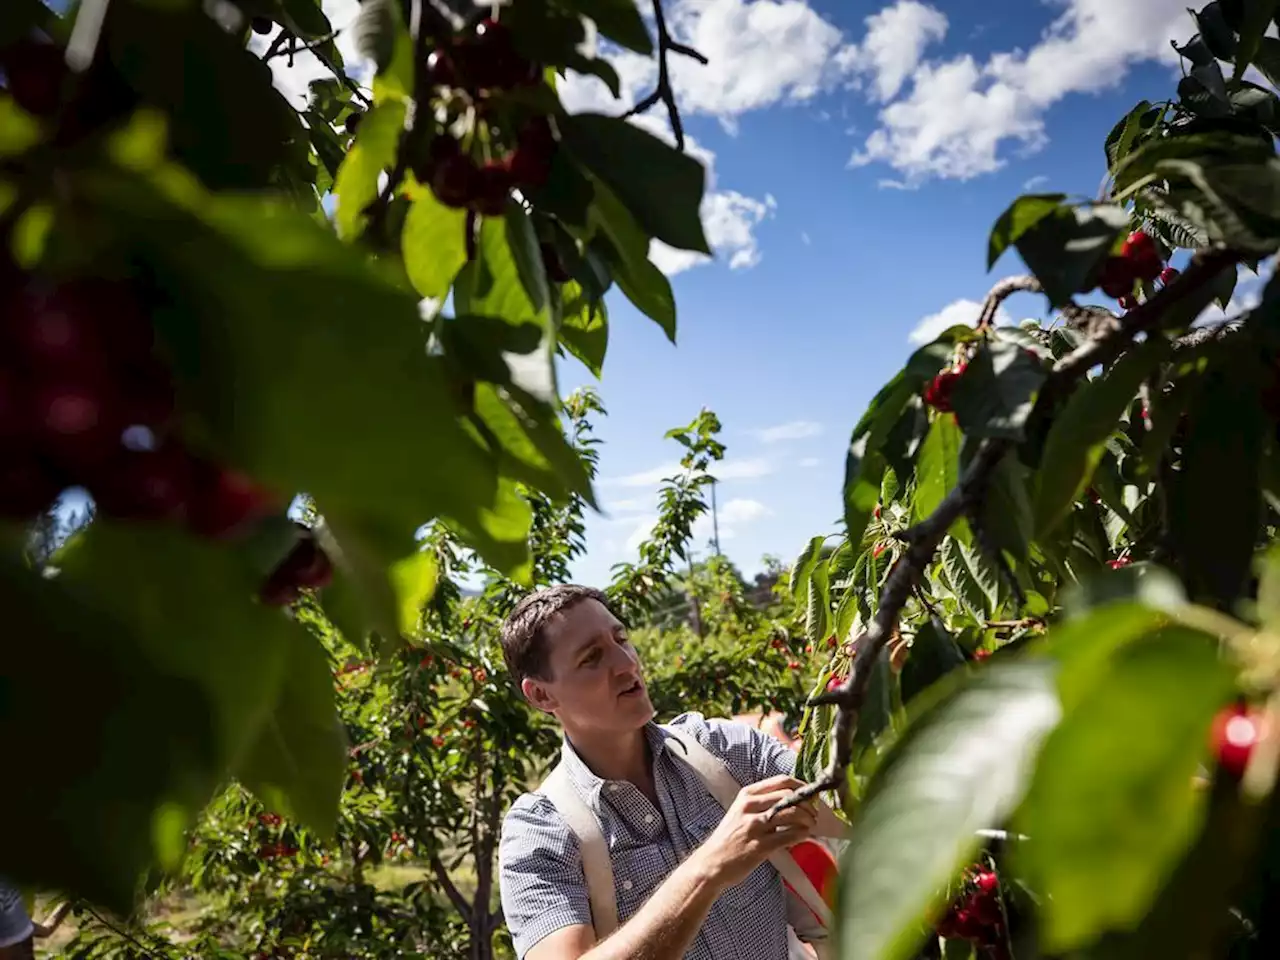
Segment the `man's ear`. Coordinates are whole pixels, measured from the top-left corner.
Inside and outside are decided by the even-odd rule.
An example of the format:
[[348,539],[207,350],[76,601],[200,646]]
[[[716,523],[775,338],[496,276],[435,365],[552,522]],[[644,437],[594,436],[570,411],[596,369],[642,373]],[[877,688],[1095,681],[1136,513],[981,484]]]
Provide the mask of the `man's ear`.
[[528,702],[537,709],[550,714],[558,704],[555,698],[544,683],[532,677],[524,677],[521,682],[521,690]]

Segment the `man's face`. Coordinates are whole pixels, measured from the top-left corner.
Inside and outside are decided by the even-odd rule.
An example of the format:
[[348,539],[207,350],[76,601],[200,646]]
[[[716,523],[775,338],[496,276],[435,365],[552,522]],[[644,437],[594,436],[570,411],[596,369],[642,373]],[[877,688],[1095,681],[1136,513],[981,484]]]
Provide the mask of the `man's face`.
[[544,629],[550,679],[526,678],[521,684],[526,696],[534,706],[554,714],[570,734],[592,732],[630,732],[642,727],[653,718],[654,710],[643,678],[640,661],[628,638],[625,626],[597,600],[587,598],[579,601],[557,615]]

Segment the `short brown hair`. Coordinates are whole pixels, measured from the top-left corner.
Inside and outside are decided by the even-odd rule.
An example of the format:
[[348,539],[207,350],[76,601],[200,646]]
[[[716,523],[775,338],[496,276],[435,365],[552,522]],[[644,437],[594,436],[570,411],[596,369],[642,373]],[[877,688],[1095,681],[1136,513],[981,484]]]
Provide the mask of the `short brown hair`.
[[608,608],[607,596],[596,588],[574,584],[558,584],[535,591],[526,596],[518,603],[505,620],[501,632],[500,641],[507,668],[518,687],[525,677],[548,679],[549,658],[546,645],[545,628],[554,617],[584,600],[595,600]]

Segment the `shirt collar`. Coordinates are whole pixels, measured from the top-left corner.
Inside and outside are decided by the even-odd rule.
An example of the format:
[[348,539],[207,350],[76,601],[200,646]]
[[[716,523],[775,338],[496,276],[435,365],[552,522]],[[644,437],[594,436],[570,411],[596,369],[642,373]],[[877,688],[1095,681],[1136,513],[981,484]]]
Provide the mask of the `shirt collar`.
[[[584,798],[593,806],[597,803],[601,791],[608,783],[590,769],[565,736],[563,740],[563,755],[571,780]],[[645,735],[656,765],[658,759],[666,748],[668,737],[663,727],[651,720],[643,727]]]

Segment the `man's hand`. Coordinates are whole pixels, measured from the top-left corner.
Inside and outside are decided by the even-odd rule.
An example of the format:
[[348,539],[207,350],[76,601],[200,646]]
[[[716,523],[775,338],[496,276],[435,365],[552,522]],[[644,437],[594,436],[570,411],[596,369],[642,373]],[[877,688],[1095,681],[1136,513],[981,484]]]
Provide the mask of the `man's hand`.
[[769,819],[769,812],[776,803],[804,784],[784,774],[743,787],[715,830],[694,854],[717,884],[726,887],[739,883],[775,851],[795,844],[809,837],[816,823],[816,813],[812,801],[788,809]]

